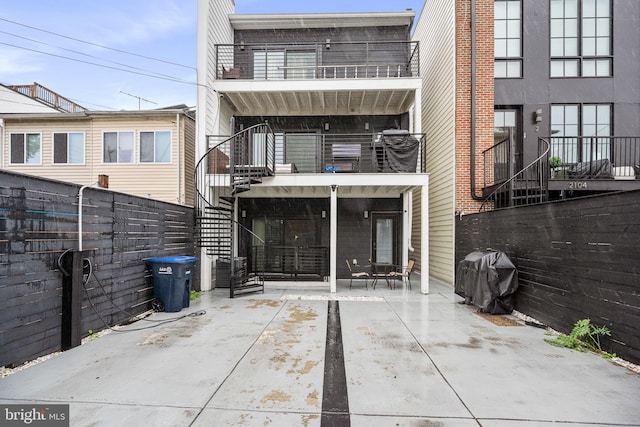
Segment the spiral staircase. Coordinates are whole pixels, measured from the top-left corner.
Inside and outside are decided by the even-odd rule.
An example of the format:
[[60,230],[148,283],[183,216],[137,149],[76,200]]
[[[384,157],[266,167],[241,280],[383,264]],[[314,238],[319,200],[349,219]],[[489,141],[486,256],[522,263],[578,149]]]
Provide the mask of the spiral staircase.
[[196,220],[197,246],[206,249],[206,254],[216,259],[216,286],[223,287],[228,283],[231,298],[243,293],[264,291],[264,274],[260,271],[251,271],[247,262],[249,253],[238,253],[240,242],[246,236],[252,236],[246,240],[252,240],[253,244],[264,245],[264,241],[239,222],[236,213],[237,199],[239,194],[250,190],[252,186],[261,182],[263,178],[274,174],[275,164],[275,134],[266,122],[245,129],[229,137],[222,138],[209,136],[207,138],[209,148],[196,165],[195,171],[196,191]]

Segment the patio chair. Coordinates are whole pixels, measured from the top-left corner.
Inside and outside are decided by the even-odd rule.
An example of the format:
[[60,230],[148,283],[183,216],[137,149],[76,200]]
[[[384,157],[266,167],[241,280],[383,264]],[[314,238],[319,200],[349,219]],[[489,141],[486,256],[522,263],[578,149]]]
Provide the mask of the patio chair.
[[415,261],[413,260],[409,260],[408,264],[402,271],[396,272],[391,273],[391,276],[395,278],[400,278],[401,280],[405,278],[407,279],[409,289],[411,289],[410,275],[415,263]]
[[354,272],[348,260],[345,260],[345,261],[350,273],[350,290],[352,287],[352,282],[354,278],[364,278],[365,282],[365,286],[368,290],[368,285],[367,280],[369,276],[369,274],[368,273],[364,271]]

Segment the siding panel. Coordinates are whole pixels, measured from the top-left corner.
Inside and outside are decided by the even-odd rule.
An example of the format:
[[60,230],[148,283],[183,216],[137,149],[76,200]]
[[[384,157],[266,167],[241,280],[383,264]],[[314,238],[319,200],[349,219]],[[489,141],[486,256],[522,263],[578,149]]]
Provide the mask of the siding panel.
[[[419,40],[421,45],[421,73],[423,77],[422,104],[422,131],[427,135],[427,170],[430,174],[429,191],[429,269],[430,275],[446,283],[453,284],[454,276],[454,222],[455,200],[455,78],[456,72],[455,55],[455,4],[449,0],[433,0],[425,3],[413,36],[413,40]],[[413,244],[418,251],[419,239],[414,224]],[[420,206],[414,195],[414,219],[418,215]]]
[[[185,192],[185,180],[190,179],[193,183],[193,148],[195,141],[193,120],[181,113],[181,120],[187,124],[178,132],[175,113],[157,114],[146,115],[132,114],[131,116],[102,114],[84,117],[80,119],[69,116],[55,120],[35,117],[31,119],[5,119],[4,156],[8,156],[10,134],[18,132],[35,132],[41,134],[41,165],[22,165],[6,164],[5,169],[16,172],[83,185],[90,185],[98,181],[98,175],[109,175],[109,189],[174,203],[184,203],[185,199],[178,194],[178,184],[181,180],[180,191]],[[171,163],[163,164],[139,163],[140,143],[140,131],[170,131],[172,139]],[[53,164],[53,134],[59,132],[82,132],[85,136],[85,164]],[[134,162],[126,164],[103,163],[103,133],[110,131],[130,131],[134,133]],[[178,150],[185,150],[185,146],[192,147],[187,149],[187,155],[191,152],[188,163],[185,163],[185,153]],[[186,167],[178,167],[178,158]],[[178,134],[182,140],[178,143]]]

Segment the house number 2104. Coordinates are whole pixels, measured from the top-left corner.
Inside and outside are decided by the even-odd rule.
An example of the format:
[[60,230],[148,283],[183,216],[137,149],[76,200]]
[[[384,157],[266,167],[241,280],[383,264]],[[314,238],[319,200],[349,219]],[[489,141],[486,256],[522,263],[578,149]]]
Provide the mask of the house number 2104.
[[573,181],[575,182],[568,182],[568,189],[572,190],[577,189],[587,189],[587,182],[579,182]]

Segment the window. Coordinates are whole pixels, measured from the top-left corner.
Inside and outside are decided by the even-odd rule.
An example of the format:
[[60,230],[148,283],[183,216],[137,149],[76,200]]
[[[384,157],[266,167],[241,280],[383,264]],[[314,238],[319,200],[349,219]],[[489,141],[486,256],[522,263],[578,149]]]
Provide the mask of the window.
[[134,132],[104,132],[103,137],[103,163],[133,163],[134,139]]
[[85,137],[84,133],[71,132],[67,133],[53,133],[53,164],[84,164],[85,141]]
[[496,0],[494,4],[494,55],[495,59],[494,68],[494,78],[517,78],[522,77],[522,52],[521,4],[521,0]]
[[280,80],[284,78],[284,69],[285,61],[284,63],[285,51],[256,51],[254,54],[254,79]]
[[289,51],[282,50],[278,51],[254,51],[254,79],[278,80],[287,79],[311,79],[315,78],[316,57],[315,51]]
[[560,157],[564,163],[574,163],[609,158],[610,149],[611,121],[611,104],[586,104],[582,105],[551,105],[551,156]]
[[37,165],[41,164],[41,135],[38,133],[12,133],[10,137],[10,164],[26,164]]
[[[581,155],[582,161],[588,161],[609,158],[610,149],[611,145],[609,136],[611,135],[611,106],[608,104],[597,104],[593,105],[582,105],[582,134],[585,138],[582,139],[581,147],[582,151]],[[589,138],[595,136],[604,138]]]
[[575,77],[580,76],[589,77],[612,76],[611,25],[611,0],[550,0],[550,53],[551,57],[550,72],[551,77]]
[[314,79],[315,77],[316,57],[315,52],[301,51],[297,52],[288,52],[286,60],[287,64],[286,79]]
[[140,132],[140,163],[171,163],[171,131],[156,131],[154,132]]

